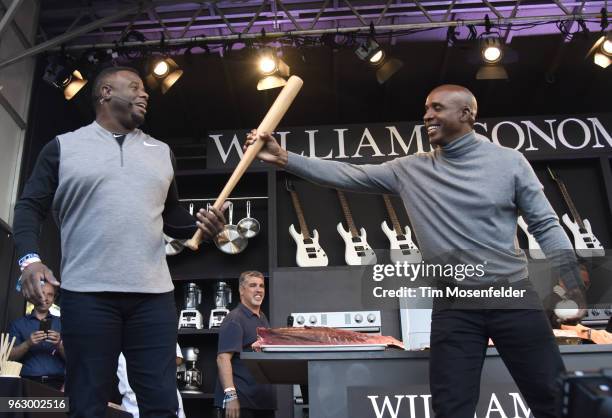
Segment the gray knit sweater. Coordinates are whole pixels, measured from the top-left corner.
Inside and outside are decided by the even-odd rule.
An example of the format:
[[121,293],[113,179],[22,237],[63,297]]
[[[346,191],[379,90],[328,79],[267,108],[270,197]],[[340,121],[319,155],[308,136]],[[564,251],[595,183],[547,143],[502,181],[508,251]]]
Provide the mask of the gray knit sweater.
[[304,157],[290,152],[286,170],[320,185],[353,191],[396,194],[401,196],[426,261],[451,260],[468,264],[486,264],[485,275],[479,282],[491,283],[501,280],[515,282],[528,276],[526,255],[518,246],[516,238],[517,216],[520,211],[534,236],[547,256],[558,267],[570,287],[575,287],[578,277],[578,270],[571,243],[559,223],[556,215],[543,192],[543,188],[530,165],[521,153],[515,150],[497,145],[471,132],[445,146],[427,153],[418,153],[375,165],[355,165],[341,162]]

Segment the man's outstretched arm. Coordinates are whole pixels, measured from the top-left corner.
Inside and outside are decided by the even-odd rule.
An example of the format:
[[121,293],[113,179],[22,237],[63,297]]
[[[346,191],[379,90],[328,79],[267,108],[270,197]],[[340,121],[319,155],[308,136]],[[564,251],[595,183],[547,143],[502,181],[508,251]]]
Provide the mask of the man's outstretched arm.
[[273,136],[268,133],[258,133],[251,131],[247,136],[243,149],[245,150],[258,139],[265,142],[262,149],[258,154],[257,158],[283,169],[312,182],[323,186],[358,192],[382,193],[397,194],[399,190],[397,178],[393,166],[394,162],[387,162],[380,164],[374,164],[358,165],[341,162],[301,156],[287,151],[281,147]]

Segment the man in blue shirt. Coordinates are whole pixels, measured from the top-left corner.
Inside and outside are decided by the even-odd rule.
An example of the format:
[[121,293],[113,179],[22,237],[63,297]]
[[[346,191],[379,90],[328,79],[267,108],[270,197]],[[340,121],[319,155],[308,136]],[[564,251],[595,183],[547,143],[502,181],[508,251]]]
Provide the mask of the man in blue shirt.
[[268,320],[261,309],[265,294],[265,287],[263,274],[257,271],[246,271],[240,274],[239,282],[240,304],[225,317],[219,332],[219,340],[217,362],[219,377],[215,393],[215,405],[225,409],[224,418],[274,418],[274,411],[276,407],[276,399],[274,386],[257,383],[247,368],[240,359],[240,353],[244,351],[252,351],[251,344],[257,340],[256,327],[270,328]]
[[61,327],[60,318],[51,314],[48,309],[54,304],[56,288],[46,281],[42,288],[43,294],[43,301],[35,305],[31,313],[12,322],[9,331],[10,335],[16,338],[15,345],[10,354],[10,360],[22,362],[23,366],[21,372],[22,377],[37,381],[59,389],[63,386],[65,370],[64,355],[64,349],[61,338]]

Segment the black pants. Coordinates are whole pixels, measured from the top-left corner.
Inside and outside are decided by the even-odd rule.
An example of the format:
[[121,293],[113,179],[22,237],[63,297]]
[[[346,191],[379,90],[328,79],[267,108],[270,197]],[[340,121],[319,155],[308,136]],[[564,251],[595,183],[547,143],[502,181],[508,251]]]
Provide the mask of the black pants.
[[157,294],[113,293],[109,292],[85,293],[62,290],[61,308],[62,333],[66,356],[66,393],[69,398],[70,418],[104,418],[112,387],[113,378],[116,373],[119,353],[123,352],[126,359],[129,382],[136,395],[141,418],[175,418],[178,407],[176,392],[176,355],[177,321],[173,292]]
[[430,387],[432,395],[432,403],[436,418],[473,418],[480,391],[480,378],[489,336],[491,338],[532,412],[536,418],[555,418],[555,386],[557,377],[565,370],[560,353],[544,311],[532,309],[464,310],[438,309],[434,307],[432,318],[430,370]]

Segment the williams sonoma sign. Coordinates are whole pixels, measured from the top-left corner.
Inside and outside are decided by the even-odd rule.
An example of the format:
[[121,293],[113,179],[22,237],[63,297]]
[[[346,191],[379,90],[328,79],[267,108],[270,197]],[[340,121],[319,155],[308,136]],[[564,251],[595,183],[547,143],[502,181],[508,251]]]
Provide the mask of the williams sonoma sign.
[[[431,402],[431,395],[427,386],[421,385],[405,386],[403,390],[375,387],[347,387],[348,416],[352,418],[434,418]],[[510,385],[494,385],[483,389],[481,391],[474,418],[534,418],[529,407],[518,391]]]
[[[314,157],[346,161],[353,163],[380,162],[418,152],[426,152],[431,150],[423,122],[398,122],[394,123],[313,126],[309,127],[277,128],[275,135],[283,147],[298,154]],[[516,149],[524,154],[528,159],[553,157],[563,155],[570,156],[611,153],[612,149],[612,114],[592,114],[594,115],[574,116],[480,119],[474,127],[477,133],[500,145]],[[248,130],[213,131],[208,135],[207,148],[207,168],[231,168],[243,157],[242,146]]]

